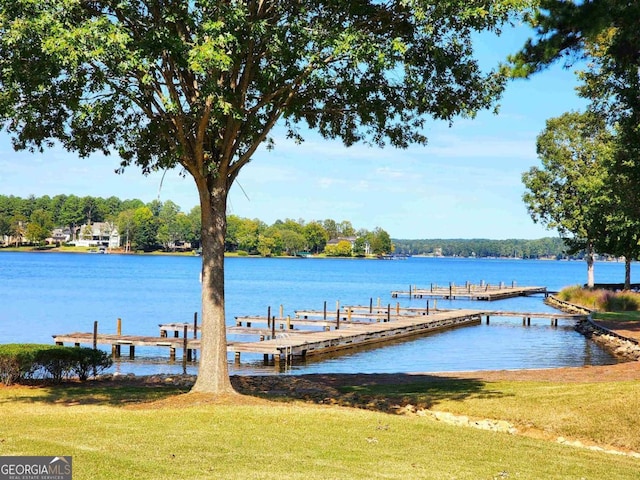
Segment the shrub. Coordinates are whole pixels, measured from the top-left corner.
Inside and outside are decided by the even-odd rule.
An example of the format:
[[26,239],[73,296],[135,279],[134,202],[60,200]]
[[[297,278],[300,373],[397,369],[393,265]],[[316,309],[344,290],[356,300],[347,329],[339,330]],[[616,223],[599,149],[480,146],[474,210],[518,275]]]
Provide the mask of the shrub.
[[21,344],[0,345],[0,381],[6,385],[34,377],[38,373],[44,378],[50,378],[54,383],[59,383],[64,379],[76,375],[81,381],[85,381],[90,374],[97,375],[112,365],[112,360],[105,352],[88,348],[55,346],[51,345]]
[[95,376],[112,366],[113,362],[111,357],[106,353],[100,350],[96,350],[89,348],[76,348],[76,359],[72,368],[73,371],[81,381],[85,381],[91,375]]
[[48,373],[51,379],[56,383],[60,383],[63,378],[67,378],[72,370],[76,355],[72,347],[55,346],[48,348],[43,348],[37,352],[36,358],[36,362],[44,371]]
[[38,349],[42,346],[31,344],[6,344],[0,346],[0,380],[5,386],[32,377],[34,373],[37,369],[35,359]]

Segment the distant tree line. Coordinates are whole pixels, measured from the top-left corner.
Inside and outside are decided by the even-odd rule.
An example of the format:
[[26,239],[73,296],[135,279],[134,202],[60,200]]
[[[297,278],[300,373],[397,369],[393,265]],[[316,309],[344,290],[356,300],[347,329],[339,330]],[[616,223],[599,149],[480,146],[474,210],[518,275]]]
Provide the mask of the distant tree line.
[[[187,213],[181,211],[180,207],[170,200],[163,202],[156,200],[146,204],[139,199],[121,200],[116,197],[105,198],[86,196],[64,195],[21,198],[14,196],[0,195],[0,238],[7,237],[18,246],[24,239],[31,244],[40,245],[50,238],[54,228],[69,229],[73,239],[82,235],[81,227],[100,222],[110,223],[119,232],[122,246],[145,251],[175,249],[177,245],[189,244],[194,250],[200,246],[201,225],[200,206],[195,207]],[[380,227],[371,231],[354,228],[350,221],[337,221],[330,219],[307,222],[303,220],[278,220],[271,226],[258,219],[249,219],[229,214],[225,246],[228,252],[268,256],[295,255],[305,252],[316,254],[323,253],[332,256],[358,256],[388,254],[393,250],[390,235]]]
[[200,236],[200,215],[199,206],[187,213],[181,212],[179,207],[171,201],[162,202],[156,200],[146,204],[139,199],[121,200],[116,197],[103,198],[87,196],[63,195],[21,198],[21,197],[0,195],[0,238],[7,236],[18,246],[24,240],[31,244],[41,245],[50,237],[55,228],[68,229],[72,241],[84,234],[80,230],[82,226],[102,222],[107,222],[117,229],[124,243],[134,249],[147,251],[160,248],[168,249],[180,242],[186,242],[198,244]]
[[[535,240],[515,239],[501,240],[479,239],[438,239],[406,240],[394,239],[395,252],[399,254],[471,257],[500,257],[529,259],[548,258],[570,258],[567,254],[567,247],[561,238],[547,237]],[[581,252],[571,256],[571,258],[580,258]]]

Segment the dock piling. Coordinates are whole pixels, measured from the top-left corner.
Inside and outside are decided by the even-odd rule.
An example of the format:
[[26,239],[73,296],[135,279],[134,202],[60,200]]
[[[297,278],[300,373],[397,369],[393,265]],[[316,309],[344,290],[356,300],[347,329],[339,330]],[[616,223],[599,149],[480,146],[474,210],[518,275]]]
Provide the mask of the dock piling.
[[196,339],[197,339],[198,326],[198,316],[197,312],[194,312],[194,334],[193,338]]
[[183,328],[183,358],[182,362],[184,368],[186,365],[188,354],[188,334],[187,332],[188,328],[186,324],[185,324]]

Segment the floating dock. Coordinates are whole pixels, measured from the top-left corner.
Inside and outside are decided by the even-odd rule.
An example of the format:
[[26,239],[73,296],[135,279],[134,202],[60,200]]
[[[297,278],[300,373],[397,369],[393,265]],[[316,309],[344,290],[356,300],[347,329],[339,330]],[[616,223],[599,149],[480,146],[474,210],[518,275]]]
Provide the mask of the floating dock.
[[456,285],[451,283],[447,286],[440,286],[433,284],[428,288],[409,287],[408,291],[391,291],[392,298],[397,298],[403,296],[407,296],[410,298],[441,298],[450,300],[461,299],[488,301],[492,301],[521,296],[528,296],[538,294],[543,294],[547,295],[547,288],[534,286],[517,286],[513,282],[509,287],[503,283],[492,285],[487,283],[473,284],[467,282],[465,285]]

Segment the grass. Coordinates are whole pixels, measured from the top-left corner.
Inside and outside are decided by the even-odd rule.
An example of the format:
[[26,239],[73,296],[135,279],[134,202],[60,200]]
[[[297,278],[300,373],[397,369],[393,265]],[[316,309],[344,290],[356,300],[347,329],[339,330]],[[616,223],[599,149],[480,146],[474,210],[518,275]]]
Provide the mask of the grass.
[[627,311],[623,312],[597,312],[593,314],[593,318],[597,320],[601,320],[621,322],[621,323],[628,322],[635,322],[640,321],[640,311]]
[[438,383],[420,383],[398,386],[387,386],[383,385],[348,387],[346,391],[355,391],[364,396],[380,396],[395,397],[395,401],[400,404],[426,405],[433,409],[479,418],[486,418],[506,420],[522,429],[533,428],[551,438],[562,436],[617,448],[628,449],[640,452],[640,383],[636,381],[583,383],[531,382],[488,382],[472,395],[447,395],[438,393]]
[[[260,402],[254,405],[195,402],[191,405],[146,403],[161,398],[171,400],[179,389],[144,387],[20,387],[0,388],[0,455],[73,455],[74,479],[256,479],[486,479],[507,478],[530,479],[638,479],[640,460],[570,447],[538,439],[447,425],[427,417],[395,415],[359,409],[311,405],[300,402]],[[462,383],[453,388],[461,395],[438,395],[438,389],[448,389],[443,381],[441,386],[387,385],[369,393],[408,396],[437,396],[436,408],[465,414],[496,418],[514,418],[543,425],[561,425],[563,430],[585,431],[578,417],[598,412],[610,421],[630,421],[629,428],[638,431],[638,387],[622,382],[618,391],[619,401],[605,408],[616,396],[616,385],[581,385],[508,382],[488,383],[471,395],[464,395]],[[594,420],[586,431],[606,437],[611,426]],[[627,411],[632,418],[610,415],[610,411]],[[635,403],[628,404],[635,394]]]

